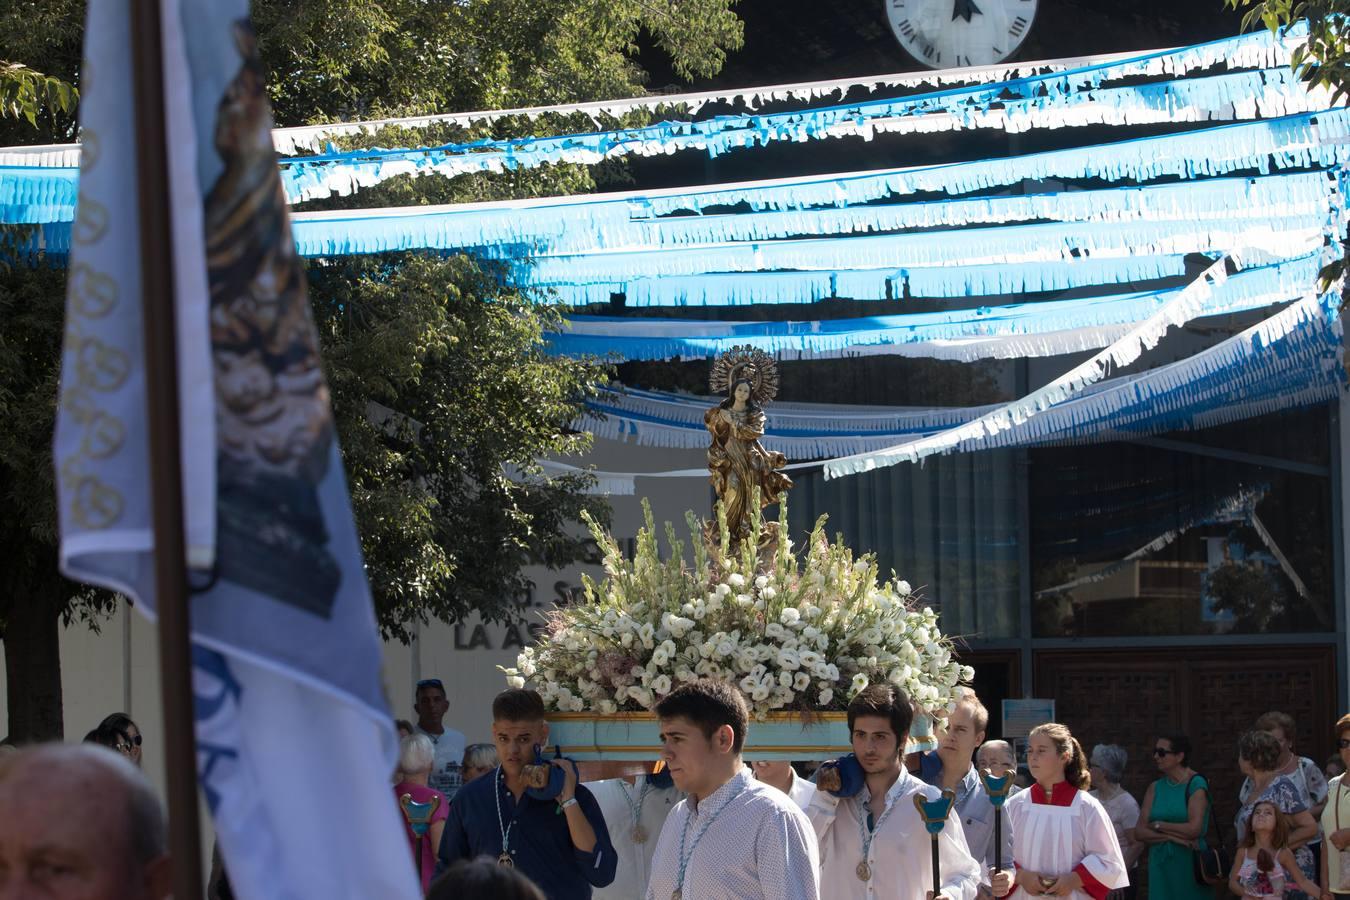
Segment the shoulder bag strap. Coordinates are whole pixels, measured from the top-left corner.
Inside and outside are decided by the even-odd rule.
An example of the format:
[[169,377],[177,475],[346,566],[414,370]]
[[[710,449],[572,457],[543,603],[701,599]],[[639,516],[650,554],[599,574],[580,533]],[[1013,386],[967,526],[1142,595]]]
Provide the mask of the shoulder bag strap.
[[[1207,827],[1202,835],[1207,838],[1211,829],[1213,829],[1215,837],[1221,842],[1221,835],[1218,831],[1217,823],[1213,814],[1212,795],[1206,780],[1206,814],[1208,821]],[[1195,779],[1201,777],[1200,773],[1194,773],[1187,783],[1186,794],[1187,806],[1191,792],[1191,786]]]

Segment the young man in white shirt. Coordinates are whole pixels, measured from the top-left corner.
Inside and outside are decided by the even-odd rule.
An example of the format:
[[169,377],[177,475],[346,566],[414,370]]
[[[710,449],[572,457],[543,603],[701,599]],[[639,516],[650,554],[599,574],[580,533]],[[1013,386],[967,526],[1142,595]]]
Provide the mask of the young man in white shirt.
[[777,788],[791,798],[803,810],[807,809],[816,791],[814,784],[798,775],[790,762],[781,760],[761,760],[750,763],[757,780]]
[[466,742],[463,734],[452,728],[443,727],[443,719],[448,710],[448,702],[444,686],[440,679],[432,678],[420,681],[416,684],[414,709],[418,717],[416,732],[426,735],[433,743],[435,750],[435,760],[428,781],[429,787],[442,793],[449,802],[462,784],[462,761]]
[[902,757],[913,714],[907,695],[891,684],[871,684],[849,702],[848,719],[854,756],[862,772],[862,788],[850,796],[840,797],[819,787],[807,811],[819,839],[822,883],[830,885],[830,900],[976,900],[980,877],[979,865],[971,856],[958,818],[949,818],[938,839],[941,893],[934,897],[930,837],[914,803],[916,794],[929,802],[941,794],[903,769]]
[[603,814],[618,861],[615,879],[609,886],[593,889],[592,900],[638,900],[645,895],[658,838],[671,811],[684,796],[674,786],[670,774],[663,769],[660,773],[631,775],[586,783]]
[[681,686],[656,704],[664,759],[676,787],[688,795],[670,813],[658,840],[646,900],[820,900],[818,855],[811,825],[805,814],[781,791],[756,781],[740,758],[748,728],[748,710],[743,697],[734,686],[707,678]]

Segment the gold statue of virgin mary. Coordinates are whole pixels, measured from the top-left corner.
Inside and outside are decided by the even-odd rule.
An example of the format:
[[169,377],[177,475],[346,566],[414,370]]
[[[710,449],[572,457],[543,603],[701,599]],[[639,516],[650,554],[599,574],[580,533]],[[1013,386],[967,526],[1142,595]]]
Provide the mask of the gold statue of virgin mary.
[[765,435],[766,416],[762,408],[777,395],[779,382],[776,362],[764,351],[748,346],[737,346],[716,359],[712,368],[710,387],[715,392],[725,394],[725,400],[705,413],[705,425],[711,436],[707,457],[711,483],[724,509],[729,532],[736,543],[750,531],[751,496],[757,488],[761,509],[777,502],[792,485],[791,479],[779,470],[788,464],[783,453],[766,450],[759,441]]

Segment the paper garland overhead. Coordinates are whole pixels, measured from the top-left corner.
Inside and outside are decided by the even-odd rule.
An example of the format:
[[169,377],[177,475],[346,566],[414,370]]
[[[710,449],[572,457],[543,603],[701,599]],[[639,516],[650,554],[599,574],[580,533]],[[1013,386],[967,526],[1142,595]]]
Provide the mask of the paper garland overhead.
[[[548,336],[550,351],[558,354],[612,356],[625,360],[711,357],[741,345],[753,346],[786,360],[884,354],[962,361],[1049,356],[1101,348],[1120,338],[1132,323],[1146,318],[1178,294],[1175,289],[940,312],[803,322],[734,322],[582,316],[568,317],[566,331]],[[1246,311],[1295,300],[1315,281],[1321,265],[1320,254],[1311,254],[1288,262],[1249,269],[1233,276],[1211,294],[1195,318]]]

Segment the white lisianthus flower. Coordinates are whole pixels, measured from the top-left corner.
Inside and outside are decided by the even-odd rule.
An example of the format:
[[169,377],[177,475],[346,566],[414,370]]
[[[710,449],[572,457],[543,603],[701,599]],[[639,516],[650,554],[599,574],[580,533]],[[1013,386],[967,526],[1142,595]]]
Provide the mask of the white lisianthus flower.
[[794,680],[791,673],[785,671],[778,674],[778,686],[785,688],[790,688]]
[[785,648],[780,648],[776,654],[778,666],[783,669],[790,671],[798,669],[800,665],[800,656],[796,651]]
[[802,669],[813,671],[823,662],[823,658],[816,651],[808,649],[799,650],[799,663]]
[[833,690],[827,687],[820,690],[818,697],[818,703],[823,706],[829,705],[833,699]]
[[913,592],[910,583],[905,580],[900,580],[896,582],[896,591],[903,596],[908,596]]
[[524,678],[518,675],[511,675],[506,678],[507,685],[511,688],[515,688],[517,689],[524,688],[526,682]]
[[657,647],[652,656],[651,663],[659,667],[666,666],[669,662],[670,658],[663,647]]
[[806,690],[810,684],[810,677],[805,671],[798,671],[793,678],[792,685],[793,689],[798,692]]
[[775,597],[777,592],[772,586],[768,586],[761,591],[761,595],[767,600],[771,600]]
[[736,644],[728,638],[725,638],[717,644],[715,651],[715,657],[722,658],[733,656],[737,650]]
[[741,588],[746,584],[744,576],[738,573],[731,573],[727,578],[727,584],[734,588]]
[[856,694],[866,688],[869,684],[869,680],[866,674],[862,673],[858,673],[853,677],[851,685],[852,693]]
[[742,593],[736,595],[735,600],[737,604],[743,607],[751,605],[754,601],[751,595]]
[[672,681],[668,675],[662,674],[652,680],[651,689],[655,694],[660,695],[669,694],[672,688]]
[[800,613],[796,608],[790,607],[786,607],[781,611],[780,618],[782,624],[789,626],[794,625],[800,621],[801,617]]
[[770,639],[779,640],[785,639],[787,635],[786,631],[779,623],[771,622],[766,626],[765,633],[765,637]]
[[599,712],[604,715],[611,715],[617,712],[618,710],[617,704],[611,700],[606,699],[599,701],[598,706]]
[[968,682],[974,678],[974,671],[972,667],[968,666],[961,666],[960,676],[961,680]]
[[718,597],[725,597],[731,593],[731,589],[729,585],[725,584],[718,584],[715,589],[715,592]]
[[748,674],[740,680],[739,685],[742,692],[748,695],[752,693],[759,685],[758,679]]
[[756,588],[762,591],[764,589],[768,586],[769,580],[767,576],[763,574],[756,576],[754,583]]

